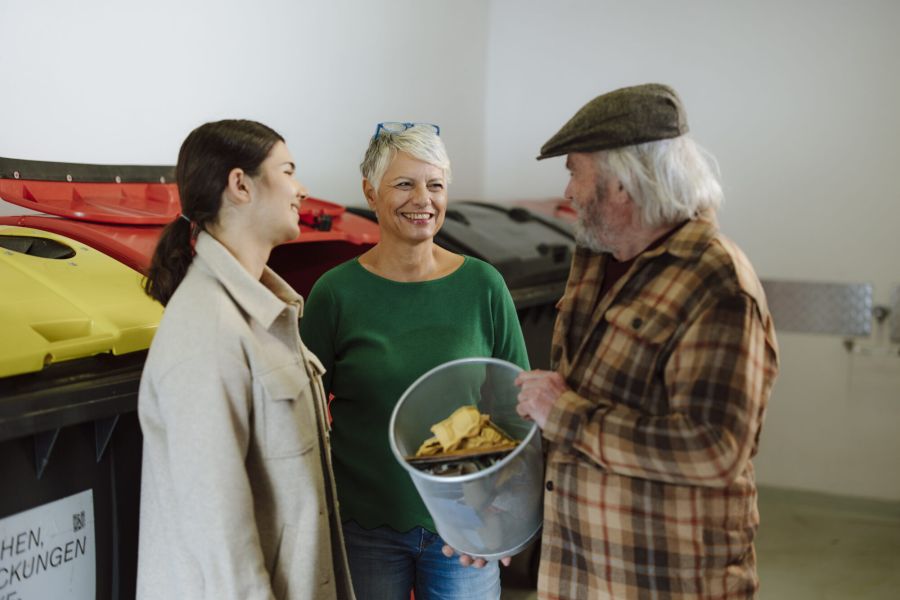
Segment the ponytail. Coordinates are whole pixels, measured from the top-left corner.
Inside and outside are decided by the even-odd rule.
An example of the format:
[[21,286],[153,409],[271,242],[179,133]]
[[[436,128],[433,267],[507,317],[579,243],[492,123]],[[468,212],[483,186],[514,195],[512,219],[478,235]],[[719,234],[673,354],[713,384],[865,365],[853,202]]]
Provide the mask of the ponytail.
[[148,273],[143,283],[144,292],[165,306],[185,276],[193,259],[192,232],[194,228],[188,219],[181,215],[165,227],[159,240],[152,258]]
[[283,139],[277,132],[258,122],[246,120],[223,120],[204,124],[193,130],[182,143],[176,167],[176,180],[183,213],[165,227],[156,247],[148,273],[143,283],[145,292],[165,306],[186,275],[194,255],[192,243],[197,234],[217,222],[223,196],[231,169],[239,168],[249,175],[254,176],[274,145]]

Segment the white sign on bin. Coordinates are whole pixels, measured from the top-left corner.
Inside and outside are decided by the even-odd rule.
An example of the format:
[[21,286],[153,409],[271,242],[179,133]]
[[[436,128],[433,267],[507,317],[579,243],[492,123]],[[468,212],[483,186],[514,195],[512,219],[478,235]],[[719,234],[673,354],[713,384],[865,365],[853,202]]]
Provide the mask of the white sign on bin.
[[92,490],[87,490],[68,497],[0,519],[0,600],[41,600],[63,598],[70,600],[95,600],[95,539]]

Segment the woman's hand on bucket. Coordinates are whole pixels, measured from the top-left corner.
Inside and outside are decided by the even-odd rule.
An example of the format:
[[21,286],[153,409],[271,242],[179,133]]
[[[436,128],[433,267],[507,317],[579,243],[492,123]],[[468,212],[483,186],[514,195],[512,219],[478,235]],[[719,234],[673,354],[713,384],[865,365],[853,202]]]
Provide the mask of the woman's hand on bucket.
[[[442,553],[448,558],[454,556],[454,554],[459,554],[459,562],[464,566],[472,566],[477,569],[483,568],[488,563],[484,558],[476,558],[466,554],[459,553],[450,546],[445,544],[442,549]],[[499,562],[505,566],[509,566],[511,559],[510,555],[499,559]]]

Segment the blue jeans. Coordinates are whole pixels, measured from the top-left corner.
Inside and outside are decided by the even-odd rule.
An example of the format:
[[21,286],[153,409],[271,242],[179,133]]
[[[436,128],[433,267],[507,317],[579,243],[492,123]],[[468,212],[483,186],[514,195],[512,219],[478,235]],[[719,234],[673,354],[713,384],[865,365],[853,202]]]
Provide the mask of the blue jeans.
[[458,556],[447,558],[441,552],[444,543],[440,536],[418,526],[403,534],[385,526],[370,530],[364,529],[354,521],[344,522],[343,530],[353,585],[357,600],[410,600],[410,590],[415,591],[415,600],[498,600],[500,596],[499,564],[494,560],[481,569],[460,566]]

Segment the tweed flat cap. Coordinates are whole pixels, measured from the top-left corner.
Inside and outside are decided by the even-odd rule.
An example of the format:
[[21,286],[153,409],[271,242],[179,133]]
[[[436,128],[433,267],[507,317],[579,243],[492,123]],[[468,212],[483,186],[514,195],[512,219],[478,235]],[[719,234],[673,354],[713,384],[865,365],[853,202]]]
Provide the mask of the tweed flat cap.
[[636,86],[621,88],[594,98],[583,107],[552,137],[542,147],[538,160],[575,152],[592,152],[611,149],[680,136],[688,131],[687,118],[677,93],[669,86],[651,83]]

